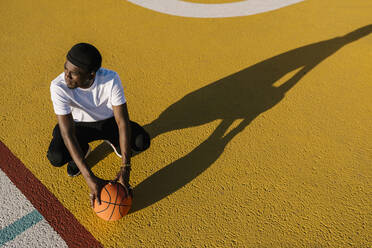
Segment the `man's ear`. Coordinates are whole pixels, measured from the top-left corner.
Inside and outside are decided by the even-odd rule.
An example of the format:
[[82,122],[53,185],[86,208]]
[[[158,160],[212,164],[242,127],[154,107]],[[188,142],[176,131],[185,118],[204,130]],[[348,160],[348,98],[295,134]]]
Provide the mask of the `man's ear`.
[[96,72],[94,71],[92,71],[89,76],[89,79],[94,79],[96,75]]

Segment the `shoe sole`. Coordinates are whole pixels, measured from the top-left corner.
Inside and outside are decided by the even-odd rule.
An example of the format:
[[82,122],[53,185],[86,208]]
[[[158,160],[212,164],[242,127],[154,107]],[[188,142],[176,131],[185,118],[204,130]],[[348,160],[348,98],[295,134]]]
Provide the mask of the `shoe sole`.
[[121,156],[117,151],[115,147],[110,141],[106,140],[103,141],[110,145],[113,149],[115,153],[118,157],[122,158],[122,154]]
[[81,174],[80,170],[79,172],[73,175],[68,174],[68,176],[72,178],[80,175]]
[[[84,158],[86,159],[89,155],[91,152],[91,148],[88,144],[88,150]],[[81,174],[80,169],[79,172],[73,175],[70,175],[68,174],[69,177],[75,177]]]

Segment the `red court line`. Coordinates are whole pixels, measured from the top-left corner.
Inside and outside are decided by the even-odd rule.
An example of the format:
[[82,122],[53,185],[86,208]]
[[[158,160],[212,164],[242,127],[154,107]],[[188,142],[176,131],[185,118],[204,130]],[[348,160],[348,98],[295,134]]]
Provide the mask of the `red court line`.
[[78,221],[69,210],[64,207],[53,194],[49,191],[13,153],[0,141],[0,167],[10,179],[17,187],[28,199],[33,205],[44,217],[55,230],[65,241],[68,246],[77,248],[86,247],[103,247],[103,245],[96,240]]

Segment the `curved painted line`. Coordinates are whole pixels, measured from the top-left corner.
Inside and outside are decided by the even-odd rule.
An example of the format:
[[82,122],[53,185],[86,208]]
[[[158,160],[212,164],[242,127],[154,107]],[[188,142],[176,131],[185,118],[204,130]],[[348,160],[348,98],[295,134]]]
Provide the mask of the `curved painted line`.
[[69,247],[74,247],[78,248],[83,247],[103,247],[103,245],[94,238],[92,234],[85,229],[69,210],[65,208],[53,194],[43,185],[21,161],[0,141],[0,168],[16,186],[27,198],[37,210],[40,214],[41,213],[48,222],[54,229],[64,240]]
[[218,4],[204,4],[181,1],[182,0],[126,0],[129,2],[161,13],[183,17],[206,18],[218,18],[231,17],[246,16],[265,12],[281,8],[304,1],[305,0],[246,0],[238,2]]

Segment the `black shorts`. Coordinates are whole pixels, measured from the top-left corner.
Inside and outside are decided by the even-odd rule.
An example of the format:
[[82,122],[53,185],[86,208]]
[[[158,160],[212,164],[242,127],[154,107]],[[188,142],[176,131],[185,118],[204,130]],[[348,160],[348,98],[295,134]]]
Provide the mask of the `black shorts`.
[[[107,140],[115,146],[119,146],[119,133],[117,124],[114,117],[105,120],[94,122],[75,122],[75,131],[76,137],[82,151],[85,155],[89,147],[88,143],[97,140]],[[59,167],[67,163],[72,160],[69,152],[64,143],[58,123],[53,130],[53,136],[47,153],[47,157],[52,165]],[[150,136],[138,123],[130,121],[131,133],[131,148],[135,151],[145,151],[150,145]]]

